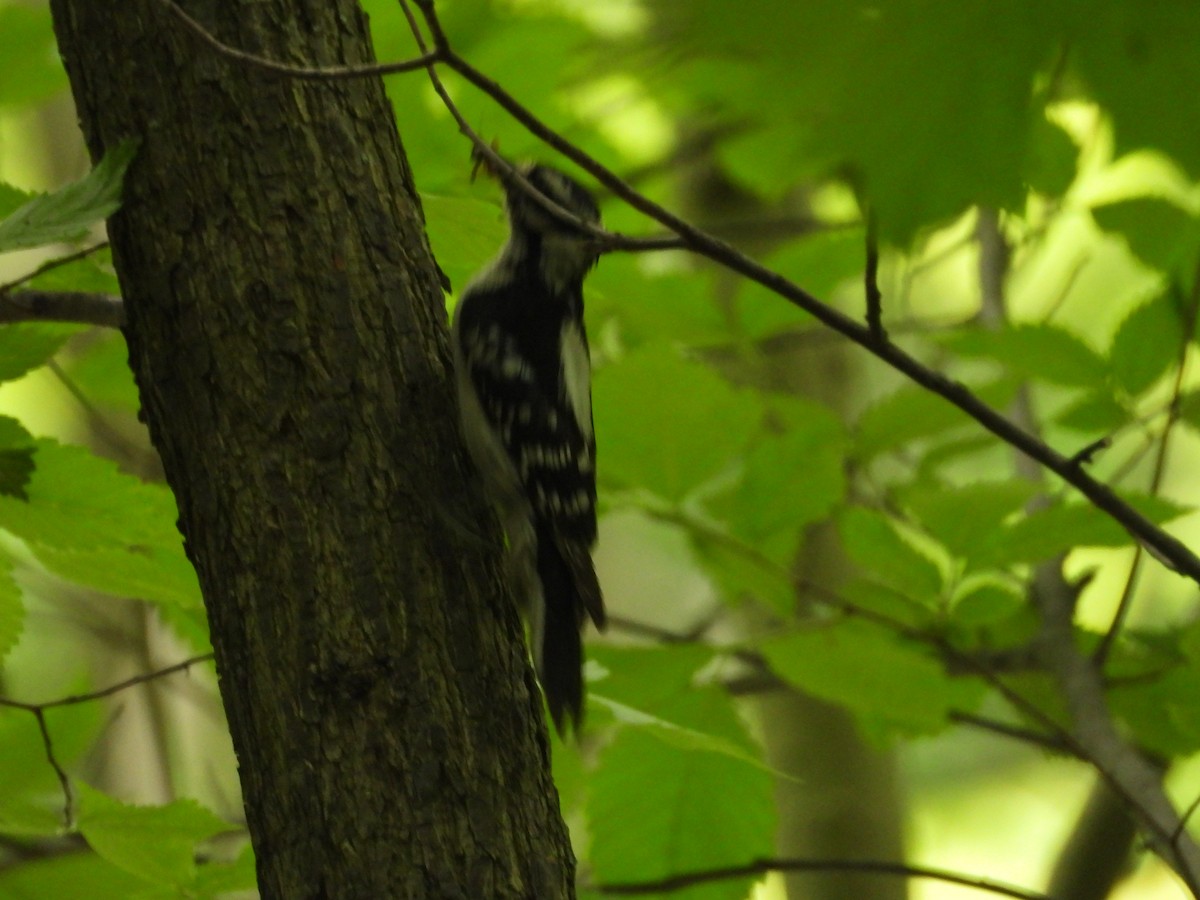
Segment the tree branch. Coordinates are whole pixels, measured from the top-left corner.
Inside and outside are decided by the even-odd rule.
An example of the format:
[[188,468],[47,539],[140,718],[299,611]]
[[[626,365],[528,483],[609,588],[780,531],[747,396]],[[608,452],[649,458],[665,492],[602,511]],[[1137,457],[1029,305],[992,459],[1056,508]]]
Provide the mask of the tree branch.
[[589,889],[600,894],[618,896],[671,893],[693,886],[731,879],[760,876],[773,872],[842,872],[860,874],[866,873],[913,879],[932,879],[1019,900],[1051,900],[1042,894],[999,882],[936,868],[873,860],[821,859],[756,859],[750,863],[674,875],[652,881],[590,885]]
[[122,299],[118,296],[96,293],[65,291],[45,291],[25,290],[0,294],[0,324],[40,321],[59,322],[115,328],[120,328],[124,323],[124,307]]

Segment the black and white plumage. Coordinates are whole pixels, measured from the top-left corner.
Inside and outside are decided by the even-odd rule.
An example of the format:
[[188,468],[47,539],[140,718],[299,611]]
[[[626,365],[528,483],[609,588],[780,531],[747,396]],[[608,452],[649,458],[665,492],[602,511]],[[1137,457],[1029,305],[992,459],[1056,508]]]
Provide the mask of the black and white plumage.
[[[583,279],[598,257],[594,239],[551,214],[514,183],[504,185],[510,235],[499,256],[464,289],[454,315],[453,340],[461,415],[465,439],[493,504],[501,514],[509,543],[508,571],[529,621],[535,663],[553,720],[561,734],[569,723],[578,730],[583,715],[582,634],[586,616],[603,629],[606,614],[590,551],[597,538],[595,452],[590,383],[590,359],[584,320]],[[568,176],[544,165],[525,165],[518,170],[543,196],[584,222],[599,223],[597,206],[586,190]]]

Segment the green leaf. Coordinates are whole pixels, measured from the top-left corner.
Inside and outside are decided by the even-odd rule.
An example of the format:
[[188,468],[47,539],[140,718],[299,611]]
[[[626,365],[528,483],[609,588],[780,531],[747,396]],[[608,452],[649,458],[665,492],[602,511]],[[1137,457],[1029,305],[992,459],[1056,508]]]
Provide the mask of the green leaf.
[[[1016,521],[994,531],[990,538],[981,543],[975,558],[980,565],[1000,567],[1021,563],[1035,563],[1081,546],[1114,547],[1129,545],[1134,540],[1119,524],[1105,513],[1090,504],[1081,502],[1059,503],[1039,509]],[[1124,499],[1157,524],[1178,516],[1184,510],[1168,501],[1143,495],[1125,495]]]
[[131,900],[146,884],[97,856],[89,853],[68,853],[5,867],[0,872],[0,895],[7,900],[46,900],[50,898],[64,898],[79,897],[82,886],[86,886],[86,900]]
[[761,552],[760,548],[748,547],[732,536],[725,539],[718,535],[692,529],[689,533],[695,547],[697,559],[719,588],[724,601],[734,606],[747,598],[767,606],[784,616],[792,616],[796,605],[796,596],[789,570]]
[[23,500],[28,500],[26,489],[35,467],[33,460],[35,442],[33,438],[18,421],[6,416],[0,416],[0,495]]
[[450,279],[453,289],[461,293],[473,275],[498,254],[507,237],[508,231],[503,210],[495,204],[471,197],[459,197],[422,193],[421,200],[425,215],[428,235],[438,264]]
[[1026,480],[1014,478],[1008,481],[986,482],[958,485],[925,482],[917,483],[902,491],[899,496],[900,503],[915,516],[927,531],[957,556],[969,560],[975,557],[980,547],[988,542],[1007,517],[1021,510],[1038,490]]
[[0,325],[0,381],[11,381],[44,364],[57,353],[67,339],[81,330],[80,326],[49,323],[22,323],[16,324]]
[[0,253],[58,242],[72,242],[80,239],[91,225],[106,218],[119,208],[124,175],[137,150],[138,142],[127,139],[111,149],[87,176],[50,194],[37,196],[0,222]]
[[1075,180],[1080,149],[1068,134],[1056,123],[1047,118],[1043,110],[1036,110],[1030,136],[1029,160],[1027,174],[1029,185],[1033,190],[1050,197],[1060,197],[1065,194]]
[[961,588],[954,600],[952,614],[955,623],[968,628],[991,626],[1011,618],[1025,606],[1025,598],[1010,585],[994,580],[977,580]]
[[118,331],[109,331],[87,347],[83,353],[71,359],[67,367],[69,376],[81,392],[91,403],[134,413],[140,408],[139,394],[128,361],[128,350],[122,333]]
[[1054,416],[1054,421],[1066,428],[1087,433],[1105,432],[1117,429],[1127,423],[1131,417],[1131,413],[1114,397],[1110,386],[1103,385],[1069,404]]
[[192,889],[201,897],[207,897],[236,892],[254,892],[257,886],[256,862],[252,847],[248,842],[240,854],[230,862],[209,861],[201,865]]
[[1114,714],[1135,734],[1139,745],[1168,758],[1187,756],[1200,749],[1200,671],[1193,666],[1179,666],[1172,669],[1160,678],[1147,682],[1143,680],[1111,689],[1107,695]]
[[1013,325],[997,331],[970,329],[948,334],[940,339],[943,344],[960,355],[993,359],[1002,364],[1015,374],[1055,384],[1091,388],[1103,381],[1107,373],[1106,361],[1078,337],[1059,327],[1048,323]]
[[[774,828],[773,779],[766,771],[720,753],[668,746],[642,726],[622,728],[601,755],[591,781],[588,816],[591,845],[590,860],[598,880],[607,883],[638,881],[683,872],[743,862],[770,853]],[[740,746],[752,746],[727,696],[714,689],[684,693],[664,715],[696,731],[713,735]],[[683,897],[740,900],[746,895],[749,879],[709,884],[678,894]]]
[[1123,321],[1114,336],[1109,352],[1109,362],[1116,382],[1131,396],[1136,396],[1149,389],[1170,368],[1178,362],[1184,341],[1183,325],[1171,292],[1164,292],[1131,312]]
[[622,342],[631,347],[677,340],[690,347],[729,343],[731,326],[719,308],[705,280],[690,274],[651,272],[643,261],[630,254],[613,254],[602,259],[595,272],[590,276],[585,290],[589,324],[616,321]]
[[839,532],[848,557],[878,582],[929,606],[941,594],[943,583],[941,572],[937,565],[901,536],[888,518],[881,514],[855,505],[844,510],[838,517]]
[[846,438],[840,421],[822,405],[793,401],[788,424],[781,433],[771,434],[761,439],[746,455],[742,475],[733,490],[707,504],[715,515],[727,521],[732,532],[752,545],[784,531],[797,540],[800,529],[828,515],[845,494],[844,458]]
[[176,800],[161,806],[134,806],[123,804],[82,783],[76,783],[79,805],[78,829],[90,846],[103,858],[122,869],[147,881],[164,885],[187,886],[196,879],[195,848],[197,842],[229,828],[229,824],[193,800]]
[[16,643],[23,626],[25,611],[21,591],[12,577],[13,565],[11,559],[4,555],[0,555],[0,663]]
[[600,476],[623,486],[642,488],[674,502],[720,473],[742,455],[763,413],[760,399],[752,392],[736,390],[705,366],[686,361],[669,347],[647,348],[597,372],[594,387],[594,407],[600,453],[598,463]]
[[28,502],[0,494],[0,526],[28,542],[36,555],[47,567],[67,577],[114,593],[162,602],[197,606],[200,601],[194,574],[183,553],[182,540],[176,528],[177,512],[173,497],[166,486],[144,482],[118,471],[115,465],[84,450],[41,439],[36,442],[35,469],[27,488]]
[[[882,453],[895,450],[919,439],[930,438],[972,422],[966,414],[943,398],[915,385],[909,385],[901,388],[869,407],[859,418],[856,428],[855,451],[858,458],[867,461]],[[1003,407],[1010,402],[1016,391],[1016,383],[1009,379],[1001,379],[975,388],[976,395],[994,407]]]
[[908,735],[935,734],[948,726],[948,711],[975,709],[986,691],[981,683],[949,677],[935,658],[911,643],[902,642],[876,626],[847,619],[838,623],[802,630],[785,637],[764,641],[759,648],[773,669],[781,677],[812,696],[840,705],[859,716],[870,731],[878,727]]
[[39,7],[7,4],[0,7],[0,58],[4,58],[4,65],[0,69],[0,108],[29,105],[43,101],[67,87],[65,72],[59,57],[48,7]]
[[119,282],[112,268],[111,251],[109,247],[99,247],[86,256],[53,265],[31,279],[26,286],[31,289],[53,292],[66,291],[120,295]]
[[1190,269],[1200,238],[1200,220],[1170,201],[1156,197],[1138,197],[1094,207],[1091,211],[1098,226],[1105,231],[1119,234],[1126,242],[1131,252],[1150,268],[1173,274],[1185,265]]
[[1142,147],[1155,147],[1172,156],[1187,169],[1192,179],[1200,178],[1200,117],[1195,114],[1196,97],[1200,95],[1200,58],[1194,50],[1200,43],[1200,20],[1190,3],[1128,3],[1123,0],[1101,0],[1078,5],[1070,57],[1097,100],[1111,113],[1115,128],[1117,148],[1119,152]]

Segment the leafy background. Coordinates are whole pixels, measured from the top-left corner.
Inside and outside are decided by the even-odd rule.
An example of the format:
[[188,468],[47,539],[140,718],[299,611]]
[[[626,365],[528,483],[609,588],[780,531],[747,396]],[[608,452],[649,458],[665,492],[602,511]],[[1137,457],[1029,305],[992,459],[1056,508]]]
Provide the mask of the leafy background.
[[[1051,479],[1031,480],[1010,451],[946,404],[834,338],[782,301],[679,253],[607,257],[588,283],[603,508],[599,568],[618,627],[591,649],[589,735],[580,747],[555,746],[556,775],[587,884],[639,881],[772,855],[776,836],[802,842],[787,804],[808,797],[808,817],[845,816],[856,838],[877,818],[905,859],[1043,887],[1091,785],[1087,767],[963,721],[1035,726],[985,679],[954,660],[1019,656],[1038,628],[1027,597],[1034,567],[1064,553],[1066,575],[1080,586],[1077,627],[1082,646],[1100,640],[1128,583],[1132,614],[1110,656],[1110,706],[1129,738],[1168,765],[1167,788],[1182,809],[1200,793],[1200,641],[1193,588],[1135,552],[1124,532]],[[863,201],[878,218],[886,324],[902,346],[1020,418],[1067,455],[1107,437],[1090,468],[1183,539],[1199,546],[1194,478],[1200,403],[1193,366],[1200,245],[1200,18],[1186,2],[889,0],[881,4],[648,0],[446,1],[438,7],[458,52],[646,194],[717,232],[847,313],[862,315]],[[174,526],[175,509],[142,429],[120,334],[75,325],[0,325],[0,651],[2,696],[40,703],[88,691],[209,650],[201,600]],[[45,725],[73,790],[69,811],[30,711],[0,707],[0,897],[51,897],[86,882],[92,897],[211,897],[253,888],[233,761],[208,663],[104,699],[46,709]],[[45,5],[0,0],[0,284],[96,241],[117,197],[124,150],[88,176]],[[493,253],[505,233],[494,186],[469,183],[468,149],[419,73],[387,83],[442,267],[458,287]],[[485,97],[447,75],[467,118],[512,157],[551,157]],[[24,287],[119,292],[104,251],[41,274]],[[1115,897],[1179,896],[1161,863],[1136,852]],[[812,758],[779,750],[815,733],[829,754],[870,767],[846,798],[822,800],[848,786]],[[379,58],[411,56],[411,39],[394,3],[369,0]],[[1041,672],[1018,666],[1005,683],[1055,718],[1063,704]],[[680,897],[783,897],[783,879],[710,883]],[[985,299],[979,262],[1008,256],[1003,303]],[[624,233],[649,233],[653,224],[604,197],[605,222]],[[958,897],[953,887],[913,883],[912,897]]]

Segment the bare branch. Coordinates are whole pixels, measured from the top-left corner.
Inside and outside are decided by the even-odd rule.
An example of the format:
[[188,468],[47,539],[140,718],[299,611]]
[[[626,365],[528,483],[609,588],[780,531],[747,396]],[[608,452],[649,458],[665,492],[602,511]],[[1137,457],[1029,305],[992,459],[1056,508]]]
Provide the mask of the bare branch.
[[65,291],[59,292],[26,290],[0,294],[0,323],[39,322],[59,322],[115,328],[121,328],[124,323],[124,309],[122,297],[107,294]]
[[598,893],[613,896],[629,896],[676,892],[693,886],[726,880],[749,877],[759,877],[772,872],[842,872],[860,874],[864,873],[913,879],[932,879],[1019,900],[1050,900],[1046,895],[988,879],[965,875],[942,869],[875,860],[829,859],[758,859],[742,865],[722,867],[670,876],[656,880],[634,883],[615,883],[591,885],[589,889]]

